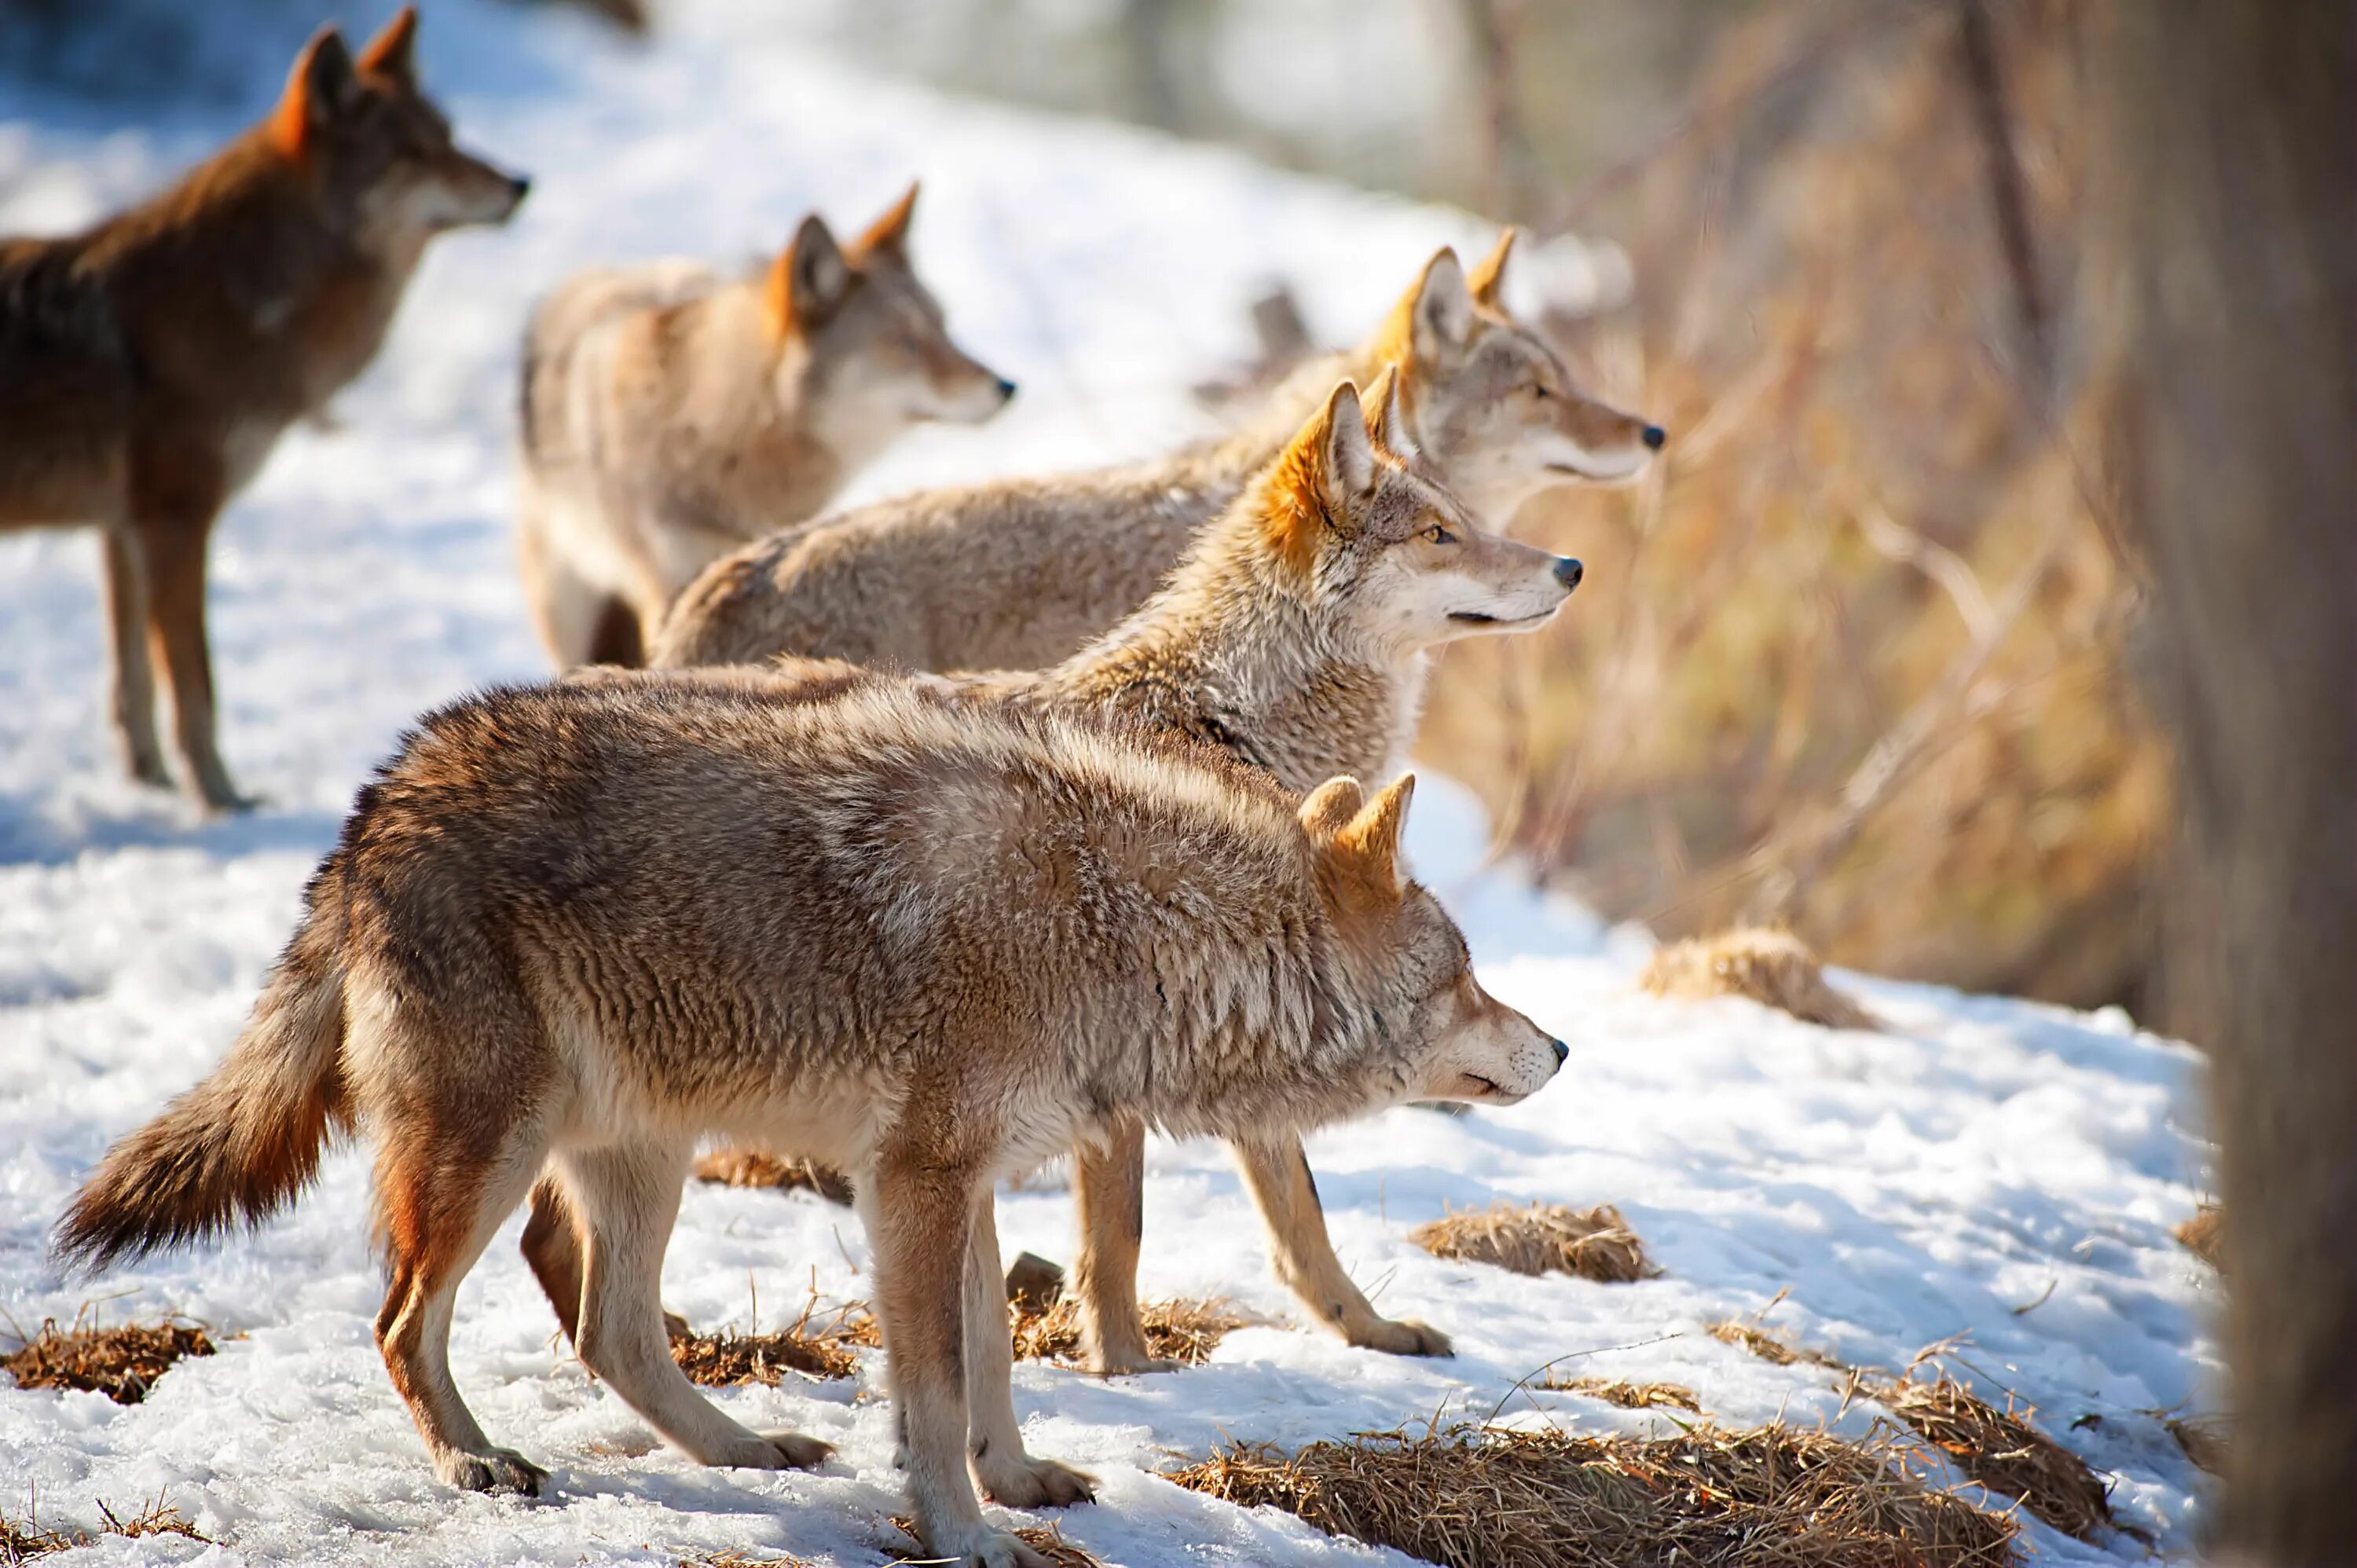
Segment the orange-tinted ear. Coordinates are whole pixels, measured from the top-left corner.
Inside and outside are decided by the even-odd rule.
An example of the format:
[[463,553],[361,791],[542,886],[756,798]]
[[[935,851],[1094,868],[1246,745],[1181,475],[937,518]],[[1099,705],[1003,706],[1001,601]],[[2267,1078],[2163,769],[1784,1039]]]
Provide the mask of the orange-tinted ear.
[[905,194],[862,234],[853,248],[855,253],[863,256],[881,252],[905,261],[907,236],[920,183],[913,181]]
[[1509,226],[1502,232],[1491,252],[1468,275],[1468,285],[1471,300],[1479,307],[1497,311],[1504,309],[1501,290],[1505,268],[1519,234],[1517,227]]
[[1337,849],[1354,856],[1368,882],[1397,890],[1399,852],[1407,811],[1414,792],[1415,776],[1407,773],[1369,800],[1336,838]]
[[411,88],[415,86],[414,44],[418,17],[414,5],[405,5],[367,47],[359,58],[359,70],[364,74],[382,76]]
[[330,25],[317,32],[297,57],[271,122],[271,138],[284,155],[296,158],[303,154],[315,132],[349,109],[359,98],[359,85],[350,53],[339,31]]
[[1325,406],[1301,428],[1276,460],[1265,497],[1264,535],[1274,553],[1296,569],[1307,573],[1314,563],[1322,530],[1329,524],[1342,524],[1375,485],[1375,459],[1355,384],[1346,380],[1335,386]]
[[1400,300],[1378,341],[1382,358],[1429,365],[1445,362],[1467,343],[1472,332],[1472,303],[1460,262],[1452,248],[1443,247],[1428,261],[1416,281]]
[[850,267],[828,227],[818,215],[806,215],[793,240],[771,265],[765,285],[765,304],[772,330],[781,338],[793,331],[817,327],[840,305],[853,281]]
[[1372,443],[1403,459],[1413,458],[1417,452],[1404,408],[1402,388],[1405,377],[1397,361],[1388,362],[1361,395],[1361,405]]
[[1332,839],[1350,824],[1363,804],[1362,789],[1355,778],[1340,774],[1327,780],[1304,799],[1297,812],[1306,832],[1320,844]]

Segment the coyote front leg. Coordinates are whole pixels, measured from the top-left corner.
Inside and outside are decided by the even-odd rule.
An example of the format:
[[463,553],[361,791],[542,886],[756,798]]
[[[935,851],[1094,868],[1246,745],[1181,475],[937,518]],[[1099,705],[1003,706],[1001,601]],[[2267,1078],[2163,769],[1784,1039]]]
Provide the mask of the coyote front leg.
[[1450,1342],[1443,1333],[1416,1320],[1389,1320],[1378,1315],[1341,1266],[1333,1251],[1312,1176],[1300,1139],[1288,1133],[1263,1139],[1232,1141],[1232,1147],[1269,1233],[1273,1263],[1280,1279],[1318,1319],[1352,1345],[1402,1355],[1443,1356],[1453,1354]]
[[1076,1147],[1073,1188],[1082,1238],[1071,1286],[1081,1310],[1083,1365],[1092,1372],[1105,1376],[1171,1370],[1178,1364],[1149,1356],[1137,1312],[1136,1273],[1142,1229],[1144,1125],[1134,1118],[1117,1115],[1105,1130],[1103,1145],[1083,1143]]

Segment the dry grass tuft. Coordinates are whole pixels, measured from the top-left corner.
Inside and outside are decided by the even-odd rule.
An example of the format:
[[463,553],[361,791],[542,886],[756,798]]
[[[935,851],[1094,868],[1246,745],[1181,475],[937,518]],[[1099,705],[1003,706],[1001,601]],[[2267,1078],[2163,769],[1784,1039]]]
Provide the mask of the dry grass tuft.
[[2219,1416],[2169,1418],[2165,1424],[2188,1459],[2199,1468],[2213,1476],[2224,1474],[2230,1441],[2229,1426],[2225,1418]]
[[[1065,1540],[1057,1525],[1017,1527],[1012,1533],[1047,1559],[1053,1568],[1107,1568],[1103,1563],[1082,1548]],[[913,1520],[897,1515],[891,1522],[913,1541],[918,1540]],[[895,1560],[913,1566],[918,1563],[941,1563],[942,1559],[917,1558]]]
[[854,1198],[847,1177],[827,1166],[803,1158],[786,1158],[759,1149],[738,1146],[716,1150],[699,1158],[694,1169],[698,1179],[710,1183],[743,1187],[809,1190],[834,1203],[849,1206]]
[[1879,1029],[1881,1024],[1868,1011],[1825,983],[1817,956],[1792,932],[1760,928],[1738,928],[1712,937],[1683,940],[1657,950],[1639,980],[1642,989],[1664,998],[1702,999],[1725,995],[1743,996],[1809,1022],[1835,1029]]
[[[55,1552],[92,1544],[94,1538],[85,1531],[62,1532],[42,1529],[30,1510],[27,1519],[18,1520],[0,1512],[0,1568],[5,1568]],[[102,1534],[134,1538],[170,1534],[210,1545],[219,1543],[199,1530],[177,1505],[168,1504],[160,1496],[143,1511],[125,1520],[102,1500],[96,1505],[103,1520]]]
[[1276,1505],[1329,1532],[1394,1548],[1447,1568],[1490,1568],[1512,1563],[1588,1568],[1674,1562],[1706,1568],[1994,1568],[2015,1562],[2012,1522],[1925,1485],[1885,1443],[1856,1444],[1777,1425],[1732,1433],[1703,1425],[1665,1439],[1458,1427],[1412,1439],[1401,1431],[1310,1444],[1293,1456],[1262,1444],[1225,1448],[1169,1478],[1240,1506]]
[[1439,1258],[1491,1263],[1530,1276],[1555,1271],[1602,1283],[1631,1283],[1657,1273],[1616,1208],[1607,1205],[1586,1210],[1534,1203],[1525,1208],[1501,1202],[1482,1210],[1456,1212],[1415,1229],[1408,1239]]
[[160,1535],[174,1535],[207,1544],[215,1544],[214,1540],[199,1531],[177,1505],[169,1504],[159,1495],[145,1510],[128,1520],[122,1519],[102,1500],[98,1503],[106,1533],[133,1539]]
[[70,1330],[60,1330],[53,1320],[45,1320],[38,1333],[16,1351],[0,1357],[0,1368],[12,1375],[18,1389],[64,1389],[102,1391],[122,1405],[141,1402],[156,1380],[181,1357],[214,1355],[215,1345],[199,1325],[177,1323],[103,1328],[85,1324],[80,1316]]
[[847,1304],[826,1324],[813,1327],[813,1301],[805,1305],[800,1319],[784,1329],[770,1334],[741,1334],[726,1329],[714,1335],[691,1334],[671,1342],[672,1356],[694,1382],[719,1388],[754,1383],[775,1387],[789,1371],[823,1380],[855,1377],[860,1362],[856,1351],[881,1346],[880,1326],[863,1306]]
[[2214,1203],[2202,1203],[2194,1214],[2174,1229],[2173,1235],[2182,1246],[2213,1268],[2222,1269],[2221,1251],[2222,1223],[2221,1207]]
[[805,1559],[790,1555],[757,1556],[741,1550],[732,1549],[699,1553],[676,1560],[674,1568],[815,1568]]
[[20,1520],[0,1512],[0,1564],[7,1568],[33,1559],[90,1543],[91,1538],[82,1532],[64,1533],[42,1529],[32,1517]]
[[1779,1367],[1804,1363],[1847,1372],[1847,1365],[1822,1352],[1792,1345],[1753,1325],[1728,1319],[1707,1326],[1712,1337],[1737,1346]]
[[1562,1378],[1553,1372],[1534,1386],[1544,1391],[1577,1392],[1622,1408],[1641,1409],[1674,1407],[1699,1414],[1701,1409],[1695,1393],[1683,1386],[1665,1382],[1637,1383],[1598,1377]]
[[[1204,1364],[1227,1333],[1245,1326],[1248,1320],[1237,1315],[1224,1299],[1183,1299],[1142,1303],[1138,1311],[1149,1356],[1190,1365]],[[1070,1298],[1060,1298],[1041,1312],[1013,1311],[1014,1352],[1019,1359],[1071,1360],[1078,1357],[1081,1348],[1079,1305]]]
[[1958,1468],[1991,1490],[2019,1500],[2029,1512],[2054,1528],[2083,1541],[2095,1541],[2101,1529],[2114,1526],[2105,1487],[2082,1459],[2029,1423],[2030,1409],[1999,1411],[1944,1375],[1927,1382],[1910,1379],[1896,1383],[1860,1383],[1860,1390],[1888,1407],[1914,1432],[1950,1456]]

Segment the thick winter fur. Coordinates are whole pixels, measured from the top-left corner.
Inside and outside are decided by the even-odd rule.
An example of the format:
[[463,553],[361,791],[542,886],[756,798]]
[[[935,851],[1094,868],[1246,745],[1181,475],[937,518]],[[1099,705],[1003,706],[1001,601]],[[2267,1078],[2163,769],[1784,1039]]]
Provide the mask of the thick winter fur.
[[1480,516],[1501,529],[1531,495],[1567,481],[1626,479],[1641,470],[1662,438],[1659,429],[1582,395],[1544,340],[1506,314],[1498,292],[1512,231],[1469,278],[1452,251],[1438,252],[1383,326],[1355,350],[1303,368],[1237,434],[1156,461],[1080,474],[1016,479],[907,496],[764,539],[713,564],[675,602],[650,660],[660,667],[743,661],[787,653],[930,669],[1039,668],[1068,657],[1144,601],[1180,557],[1195,530],[1227,508],[1344,376],[1366,385],[1385,364],[1398,364],[1405,440]]
[[846,251],[818,216],[806,217],[791,245],[760,274],[732,282],[691,261],[584,274],[564,284],[540,306],[528,330],[522,373],[520,552],[528,592],[542,638],[558,664],[636,663],[670,599],[707,564],[754,539],[815,515],[848,479],[910,426],[924,420],[983,421],[1006,403],[1014,386],[965,354],[948,337],[941,307],[909,265],[908,238],[915,188]]
[[[1491,535],[1416,462],[1385,443],[1398,440],[1395,381],[1387,371],[1362,403],[1345,382],[1221,519],[1201,531],[1166,587],[1097,643],[1048,671],[950,676],[927,687],[1069,715],[1110,719],[1211,745],[1300,790],[1339,772],[1377,778],[1392,773],[1415,728],[1428,648],[1461,636],[1534,628],[1554,615],[1579,579],[1579,564]],[[1236,1154],[1266,1221],[1278,1273],[1317,1319],[1355,1344],[1401,1353],[1446,1354],[1448,1337],[1426,1325],[1379,1316],[1335,1258],[1299,1140],[1279,1133],[1236,1141]],[[1135,1305],[1143,1126],[1123,1117],[1102,1144],[1080,1149],[1076,1185],[1084,1232],[1074,1289],[1082,1305],[1087,1364],[1106,1374],[1151,1369]],[[538,1195],[524,1249],[564,1319],[580,1265],[553,1212],[563,1199],[553,1186]],[[637,680],[759,682],[762,670],[745,666],[651,674]],[[845,665],[787,660],[766,677],[786,682],[840,680]]]
[[102,532],[113,723],[125,766],[143,783],[169,784],[155,727],[151,649],[166,667],[187,789],[216,810],[242,804],[219,756],[205,618],[207,538],[222,504],[253,476],[287,424],[317,412],[373,358],[426,242],[454,225],[505,220],[527,187],[453,145],[447,123],[419,91],[414,69],[414,12],[404,10],[355,62],[338,33],[324,30],[305,48],[272,115],[163,194],[76,237],[0,242],[0,529],[88,523]]
[[[719,1133],[808,1154],[856,1173],[920,1529],[933,1553],[969,1564],[1043,1562],[983,1520],[973,1486],[1019,1507],[1081,1498],[1088,1478],[1026,1453],[1013,1414],[991,1183],[1129,1116],[1174,1132],[1267,1139],[1421,1096],[1512,1102],[1548,1081],[1563,1047],[1479,988],[1456,927],[1396,866],[1406,780],[1369,800],[1344,779],[1302,800],[1214,751],[836,667],[790,701],[772,680],[639,678],[489,694],[435,714],[361,798],[255,1020],[221,1070],[110,1154],[60,1230],[68,1253],[105,1260],[205,1232],[282,1197],[334,1121],[353,1123],[375,1147],[378,1232],[392,1278],[377,1337],[442,1478],[467,1487],[536,1490],[545,1473],[482,1434],[452,1383],[446,1350],[455,1290],[500,1221],[552,1161],[585,1241],[577,1348],[585,1362],[664,1436],[703,1462],[766,1467],[817,1463],[823,1443],[745,1430],[709,1404],[667,1357],[656,1275],[696,1140]],[[274,1142],[253,1139],[267,1106],[328,1106]]]

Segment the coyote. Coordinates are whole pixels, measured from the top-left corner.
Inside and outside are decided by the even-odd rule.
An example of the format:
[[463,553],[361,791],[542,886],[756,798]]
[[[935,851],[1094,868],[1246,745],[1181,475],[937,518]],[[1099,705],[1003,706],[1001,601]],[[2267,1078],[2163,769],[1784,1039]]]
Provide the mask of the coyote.
[[1344,377],[1366,385],[1386,364],[1397,364],[1405,438],[1478,515],[1502,530],[1531,495],[1570,481],[1621,481],[1640,473],[1664,438],[1660,428],[1584,396],[1543,339],[1505,313],[1500,287],[1515,233],[1510,229],[1469,278],[1452,250],[1437,252],[1379,330],[1355,350],[1303,366],[1233,435],[1156,461],[1087,473],[1014,479],[909,496],[763,539],[715,564],[679,596],[656,640],[651,662],[666,667],[756,660],[783,652],[928,670],[1042,667],[1069,656],[1144,601],[1180,556],[1196,529],[1223,510]]
[[446,1353],[457,1286],[546,1163],[560,1173],[587,1260],[576,1345],[582,1360],[668,1440],[704,1463],[772,1468],[821,1463],[829,1447],[805,1435],[750,1432],[709,1404],[666,1354],[656,1279],[696,1140],[716,1132],[813,1155],[855,1173],[919,1529],[932,1554],[971,1565],[1047,1562],[984,1521],[974,1486],[1017,1508],[1082,1500],[1091,1478],[1026,1452],[1011,1403],[1010,1342],[992,1210],[995,1178],[1101,1133],[1116,1110],[1176,1132],[1266,1139],[1421,1097],[1513,1103],[1549,1081],[1566,1047],[1480,988],[1457,927],[1396,863],[1409,779],[1366,799],[1353,779],[1332,779],[1304,800],[1208,746],[927,690],[917,681],[837,665],[787,701],[771,680],[716,677],[513,690],[465,700],[431,715],[360,797],[245,1029],[215,1072],[111,1150],[59,1225],[60,1253],[92,1267],[261,1219],[300,1192],[331,1132],[361,1133],[375,1146],[375,1225],[391,1279],[376,1335],[442,1480],[468,1489],[536,1492],[546,1472],[482,1433],[454,1386]]
[[[1301,790],[1338,773],[1382,778],[1405,752],[1415,724],[1428,648],[1468,635],[1534,629],[1553,616],[1580,580],[1581,564],[1489,534],[1401,446],[1397,381],[1387,369],[1362,401],[1346,381],[1221,519],[1203,529],[1166,587],[1102,640],[1049,671],[947,676],[935,688],[1077,716],[1102,716],[1211,744]],[[1072,1287],[1082,1309],[1085,1365],[1106,1375],[1159,1369],[1146,1352],[1135,1305],[1144,1126],[1135,1116],[1113,1115],[1099,1141],[1080,1147],[1075,1173],[1083,1244]],[[1281,1132],[1234,1141],[1237,1158],[1265,1217],[1278,1273],[1317,1320],[1355,1345],[1405,1354],[1448,1354],[1449,1340],[1429,1325],[1379,1316],[1336,1259],[1298,1138]],[[578,1248],[557,1182],[536,1188],[523,1249],[568,1333],[580,1291]],[[596,681],[753,680],[753,666],[632,675],[583,672]],[[770,667],[774,679],[830,678],[834,666],[790,660]]]
[[89,523],[101,530],[113,722],[124,767],[141,783],[169,786],[155,724],[151,647],[165,664],[186,789],[211,810],[245,807],[218,753],[205,605],[208,536],[223,504],[253,478],[287,424],[315,414],[373,358],[426,242],[456,225],[504,222],[528,186],[453,145],[447,123],[418,89],[414,60],[416,12],[405,8],[355,60],[334,28],[320,31],[303,50],[274,113],[166,192],[75,237],[0,242],[0,530]]
[[707,564],[760,535],[815,515],[849,478],[912,425],[926,419],[976,423],[999,412],[1017,389],[950,340],[941,308],[912,270],[906,246],[918,188],[914,188],[846,250],[817,215],[805,217],[790,246],[759,275],[730,283],[693,261],[584,274],[564,284],[537,308],[526,335],[522,381],[519,551],[528,595],[542,639],[559,665],[636,663],[670,599]]

